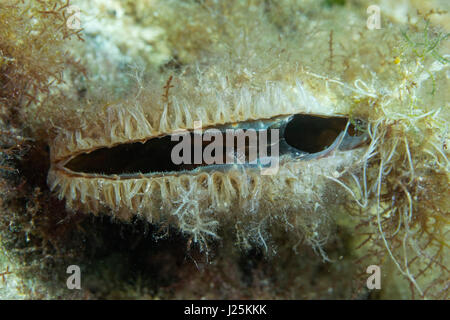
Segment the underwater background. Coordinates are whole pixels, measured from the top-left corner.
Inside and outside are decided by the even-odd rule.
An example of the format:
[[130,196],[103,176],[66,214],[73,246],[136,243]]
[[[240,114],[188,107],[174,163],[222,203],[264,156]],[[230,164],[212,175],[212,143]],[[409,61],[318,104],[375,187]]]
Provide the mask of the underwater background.
[[[449,299],[450,196],[448,151],[450,28],[449,1],[265,0],[84,0],[24,1],[2,0],[0,8],[0,299]],[[228,207],[220,199],[214,207],[203,205],[198,196],[183,193],[194,180],[169,180],[173,193],[150,199],[146,210],[125,210],[122,201],[135,199],[125,190],[117,207],[99,198],[100,210],[85,205],[81,192],[60,186],[51,190],[51,172],[59,154],[64,154],[74,140],[78,147],[106,141],[108,146],[133,140],[142,126],[137,117],[130,134],[124,119],[141,112],[151,125],[168,134],[180,120],[188,123],[188,115],[205,115],[214,126],[224,124],[206,115],[220,113],[227,119],[265,119],[266,114],[283,114],[292,108],[301,113],[345,117],[371,140],[353,153],[309,162],[302,174],[287,178],[290,169],[263,181],[247,172],[231,180],[235,185],[214,191],[224,200],[233,189],[236,205]],[[378,266],[381,271],[381,289],[368,289],[369,266]],[[74,265],[81,269],[81,289],[70,289],[68,267]],[[208,215],[212,220],[199,232],[199,224],[191,223]],[[261,189],[249,187],[260,180]],[[98,197],[91,190],[85,197]],[[367,125],[359,129],[360,119]]]

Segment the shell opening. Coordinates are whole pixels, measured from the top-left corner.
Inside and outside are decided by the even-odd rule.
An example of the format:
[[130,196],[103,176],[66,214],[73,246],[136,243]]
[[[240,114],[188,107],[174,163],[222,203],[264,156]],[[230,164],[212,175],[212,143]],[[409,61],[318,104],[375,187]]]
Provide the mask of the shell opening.
[[[194,170],[200,167],[222,166],[229,164],[235,164],[237,158],[241,159],[241,164],[253,164],[260,165],[262,155],[267,157],[276,156],[286,156],[308,160],[325,156],[335,149],[344,150],[356,149],[368,140],[367,136],[360,129],[362,122],[357,125],[352,124],[347,117],[328,117],[299,114],[263,120],[250,121],[208,128],[201,131],[186,131],[181,139],[173,140],[173,134],[154,138],[141,142],[135,142],[97,149],[87,153],[79,154],[65,164],[65,168],[77,173],[111,175],[125,175],[163,173]],[[186,146],[180,153],[186,161],[179,163],[173,160],[173,152],[182,139]],[[194,154],[204,155],[208,149],[209,154],[220,161],[212,163],[203,157],[199,160]],[[227,132],[232,132],[232,139],[227,141]],[[278,152],[273,153],[276,147]],[[278,130],[275,135],[273,130]],[[245,161],[241,158],[245,155]]]

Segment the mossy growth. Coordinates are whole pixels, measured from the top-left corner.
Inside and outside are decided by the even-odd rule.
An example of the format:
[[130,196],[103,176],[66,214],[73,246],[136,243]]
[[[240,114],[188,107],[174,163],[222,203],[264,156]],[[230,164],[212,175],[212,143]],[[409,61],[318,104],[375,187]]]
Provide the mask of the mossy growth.
[[[369,124],[365,130],[371,135],[372,143],[359,162],[331,179],[349,195],[343,207],[329,208],[336,222],[335,235],[323,248],[333,263],[324,263],[311,247],[290,241],[280,226],[274,226],[273,257],[268,257],[259,249],[237,250],[228,232],[233,226],[223,226],[221,240],[210,243],[209,256],[200,253],[190,239],[172,230],[161,240],[160,233],[167,230],[166,226],[148,226],[136,221],[126,225],[101,218],[66,212],[64,204],[51,194],[46,184],[49,156],[45,142],[48,126],[27,128],[33,115],[42,117],[41,110],[55,118],[66,116],[58,106],[74,105],[72,101],[58,90],[67,70],[77,66],[67,49],[65,42],[82,36],[78,31],[65,28],[67,2],[57,1],[7,1],[0,3],[0,93],[1,121],[0,237],[2,245],[12,262],[10,270],[24,279],[22,291],[32,298],[256,298],[364,298],[395,297],[448,298],[449,218],[448,110],[447,91],[448,56],[442,49],[448,41],[448,34],[435,30],[427,20],[402,26],[395,25],[382,33],[365,31],[366,16],[358,17],[350,0],[344,6],[336,5],[322,13],[323,2],[318,2],[302,14],[294,14],[284,8],[305,9],[294,1],[230,1],[217,6],[211,1],[157,2],[159,16],[136,17],[136,21],[158,25],[166,29],[174,63],[163,68],[182,73],[192,61],[197,68],[212,51],[222,61],[221,68],[230,60],[227,72],[235,72],[236,85],[268,81],[270,77],[294,77],[278,66],[290,63],[306,74],[337,103],[348,105],[352,119],[365,118]],[[370,296],[364,286],[365,270],[359,269],[369,264],[382,265],[383,270],[393,271],[381,294]],[[78,262],[86,272],[87,285],[83,292],[75,293],[64,290],[65,266]],[[227,60],[219,55],[229,53],[234,40],[253,45],[251,53]],[[271,64],[264,65],[256,75],[244,73],[247,64],[257,65],[263,55],[276,57]],[[81,97],[74,112],[97,101]],[[136,1],[128,6],[142,8],[149,1]],[[360,24],[347,25],[347,15]],[[404,290],[389,289],[399,282]],[[109,96],[102,99],[102,107],[108,104]],[[274,39],[267,39],[275,31],[280,31]],[[284,60],[290,55],[295,56],[289,62]],[[136,275],[130,276],[129,267]]]
[[336,6],[344,6],[346,4],[346,0],[325,0],[324,3],[324,5],[329,7]]
[[[390,276],[391,283],[401,280],[392,280],[400,274],[409,284],[411,291],[405,296],[425,298],[447,298],[449,281],[449,197],[448,124],[449,115],[445,92],[446,82],[445,73],[449,66],[447,56],[441,48],[449,35],[430,28],[429,20],[419,18],[418,22],[409,26],[409,31],[399,31],[404,42],[399,46],[394,46],[393,69],[377,74],[371,85],[366,84],[355,86],[353,98],[348,99],[351,105],[351,99],[359,106],[354,110],[370,110],[368,131],[372,141],[364,160],[363,171],[342,174],[341,183],[356,201],[354,212],[359,222],[353,226],[362,233],[360,240],[355,242],[355,249],[364,252],[362,259],[382,264],[396,276]],[[388,297],[394,290],[395,285],[379,297]]]
[[[64,206],[50,196],[47,189],[45,172],[48,168],[47,153],[43,137],[33,134],[29,113],[42,107],[51,108],[58,93],[57,87],[64,82],[64,72],[72,67],[82,73],[82,69],[76,62],[64,45],[72,39],[82,40],[79,30],[69,29],[67,25],[69,15],[66,11],[70,4],[68,1],[23,1],[7,0],[0,3],[0,183],[2,195],[0,201],[0,237],[3,255],[8,258],[8,263],[14,275],[22,279],[18,285],[24,293],[31,288],[26,284],[32,274],[51,264],[43,256],[58,256],[62,252],[57,248],[67,235],[62,228],[57,227],[57,222],[65,215]],[[47,129],[43,127],[39,130],[44,133]],[[4,280],[8,282],[8,274]]]
[[40,104],[50,93],[52,86],[63,81],[63,70],[75,62],[62,46],[65,42],[71,38],[77,37],[81,39],[80,30],[70,29],[67,25],[69,15],[66,11],[69,5],[69,1],[21,1],[7,0],[0,3],[0,81],[2,85],[0,89],[0,99],[2,103],[2,115],[8,112],[19,113],[19,108],[25,108],[32,104]]

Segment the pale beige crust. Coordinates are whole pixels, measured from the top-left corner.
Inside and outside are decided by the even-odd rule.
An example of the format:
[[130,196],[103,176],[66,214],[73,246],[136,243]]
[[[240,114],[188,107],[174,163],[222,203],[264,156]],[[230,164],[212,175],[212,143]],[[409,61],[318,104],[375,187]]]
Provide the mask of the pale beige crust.
[[65,170],[52,168],[48,177],[48,182],[52,190],[56,190],[59,198],[65,198],[69,208],[95,213],[110,212],[116,219],[129,220],[135,215],[143,217],[150,222],[157,223],[167,221],[177,226],[183,231],[200,238],[209,235],[215,235],[221,221],[244,222],[255,229],[261,222],[281,219],[283,223],[295,229],[304,225],[306,220],[316,223],[310,231],[316,228],[320,229],[327,215],[325,203],[334,201],[334,197],[328,198],[327,189],[335,184],[327,177],[333,177],[346,166],[355,161],[362,153],[357,150],[344,152],[339,151],[330,157],[308,161],[284,161],[275,175],[264,175],[257,169],[232,168],[226,171],[199,172],[195,173],[190,172],[125,179],[75,175]]
[[241,89],[233,95],[234,99],[226,105],[218,100],[216,106],[190,106],[175,99],[165,105],[161,112],[149,112],[145,107],[139,106],[128,107],[118,104],[107,108],[102,116],[97,117],[78,130],[61,132],[51,144],[52,165],[48,177],[48,184],[67,204],[70,209],[94,213],[109,213],[120,220],[129,220],[134,216],[140,216],[153,223],[167,222],[192,235],[196,241],[217,236],[217,231],[221,223],[234,223],[238,229],[244,230],[245,236],[262,237],[262,233],[275,220],[283,223],[288,228],[301,233],[317,245],[325,236],[329,218],[325,203],[336,201],[336,192],[330,194],[329,187],[335,187],[335,183],[329,179],[353,163],[360,154],[358,150],[344,152],[336,150],[326,157],[307,161],[293,159],[288,156],[281,157],[278,173],[271,175],[262,175],[260,169],[238,166],[226,169],[190,171],[173,173],[138,175],[134,177],[96,175],[73,172],[64,167],[65,163],[78,154],[92,151],[98,148],[136,141],[145,141],[150,138],[170,134],[182,129],[192,129],[195,121],[201,120],[204,127],[299,113],[322,115],[339,115],[337,108],[322,105],[298,82],[292,87],[279,83],[271,83],[262,91],[251,92],[247,89]]
[[222,124],[261,119],[267,119],[277,116],[299,113],[323,115],[332,115],[344,112],[336,107],[320,104],[308,91],[301,82],[297,81],[293,86],[288,86],[282,83],[276,82],[268,83],[264,89],[251,91],[247,88],[238,89],[231,96],[233,100],[225,102],[220,96],[214,98],[215,92],[211,93],[212,98],[207,105],[193,105],[188,102],[174,98],[172,103],[164,105],[161,111],[150,105],[145,106],[120,103],[108,106],[91,117],[81,128],[71,131],[61,131],[55,139],[50,142],[52,162],[56,162],[79,153],[88,152],[101,147],[108,147],[123,143],[146,140],[155,137],[171,134],[178,130],[193,130],[195,121],[201,121],[203,128]]

